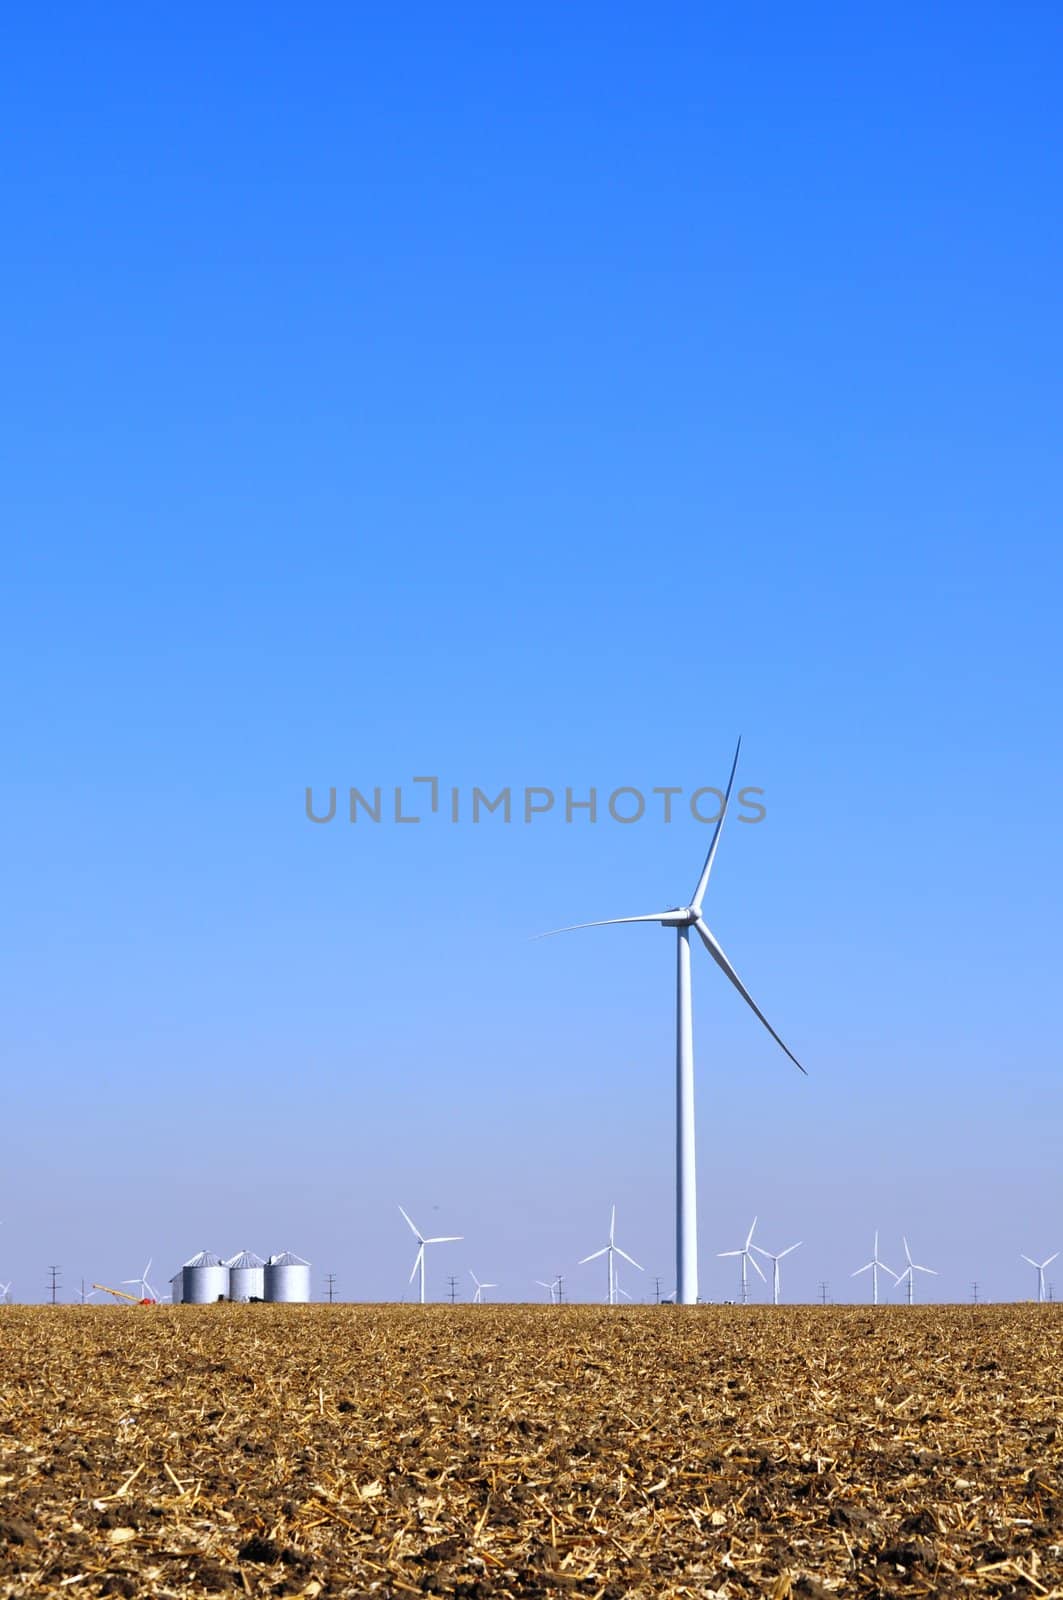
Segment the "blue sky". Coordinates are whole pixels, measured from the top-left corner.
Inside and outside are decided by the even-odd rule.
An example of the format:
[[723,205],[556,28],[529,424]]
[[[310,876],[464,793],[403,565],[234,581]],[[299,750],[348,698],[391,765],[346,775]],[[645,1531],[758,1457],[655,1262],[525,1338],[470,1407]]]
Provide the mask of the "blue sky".
[[708,831],[693,821],[384,824],[307,823],[303,789],[387,788],[428,772],[460,790],[722,784],[737,733],[745,735],[741,780],[765,789],[764,823],[727,826],[710,891],[709,920],[756,997],[812,1074],[802,1081],[708,963],[694,958],[703,1293],[732,1293],[731,1247],[758,1212],[764,1243],[806,1241],[788,1264],[787,1293],[848,1297],[876,1226],[891,1261],[905,1231],[947,1298],[1027,1292],[1019,1254],[1063,1249],[1058,1022],[1060,864],[1060,15],[1053,7],[903,6],[883,15],[823,5],[738,14],[733,7],[462,9],[239,11],[221,31],[203,10],[164,26],[106,7],[9,36],[3,56],[2,456],[5,897],[0,1277],[35,1299],[56,1260],[67,1288],[211,1249],[297,1249],[350,1298],[397,1298],[413,1258],[398,1201],[427,1229],[467,1236],[429,1271],[430,1294],[470,1267],[516,1299],[560,1267],[577,1297],[602,1287],[575,1259],[602,1243],[613,1200],[625,1246],[671,1287],[673,940],[658,929],[608,929],[538,945],[539,929],[681,902],[692,892]]

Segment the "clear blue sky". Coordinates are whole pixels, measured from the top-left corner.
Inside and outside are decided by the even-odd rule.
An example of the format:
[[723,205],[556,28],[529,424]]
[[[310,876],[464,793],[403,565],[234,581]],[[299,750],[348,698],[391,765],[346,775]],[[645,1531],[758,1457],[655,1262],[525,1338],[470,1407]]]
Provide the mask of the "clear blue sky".
[[1017,1257],[1063,1248],[1058,1010],[1060,867],[1061,14],[1051,6],[786,7],[435,8],[244,9],[222,29],[202,7],[165,24],[107,6],[49,14],[48,33],[8,33],[3,54],[2,410],[4,845],[2,1278],[35,1299],[54,1260],[65,1279],[128,1277],[152,1253],[165,1274],[196,1249],[296,1249],[353,1298],[400,1296],[413,1255],[397,1201],[429,1229],[468,1237],[430,1265],[429,1292],[470,1267],[517,1299],[560,1266],[577,1296],[600,1293],[600,1277],[571,1263],[602,1242],[614,1199],[623,1244],[671,1287],[673,939],[658,929],[615,929],[533,944],[539,929],[684,901],[693,887],[708,833],[687,815],[670,823],[308,824],[303,788],[390,786],[429,772],[458,787],[718,785],[741,731],[744,781],[765,788],[766,821],[727,827],[710,893],[710,922],[766,1012],[812,1073],[803,1081],[705,959],[695,969],[703,1293],[732,1292],[731,1247],[758,1211],[764,1243],[807,1241],[787,1264],[789,1294],[848,1296],[877,1226],[891,1261],[904,1231],[948,1298],[1020,1296],[1033,1278]]

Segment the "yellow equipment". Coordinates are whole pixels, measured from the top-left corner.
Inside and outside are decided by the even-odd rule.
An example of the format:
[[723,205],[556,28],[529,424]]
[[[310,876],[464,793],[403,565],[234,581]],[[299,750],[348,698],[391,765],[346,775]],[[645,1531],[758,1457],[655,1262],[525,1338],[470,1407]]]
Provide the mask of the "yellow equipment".
[[140,1297],[125,1292],[99,1283],[94,1283],[93,1288],[109,1294],[121,1300],[137,1304],[153,1304],[153,1301],[141,1301]]

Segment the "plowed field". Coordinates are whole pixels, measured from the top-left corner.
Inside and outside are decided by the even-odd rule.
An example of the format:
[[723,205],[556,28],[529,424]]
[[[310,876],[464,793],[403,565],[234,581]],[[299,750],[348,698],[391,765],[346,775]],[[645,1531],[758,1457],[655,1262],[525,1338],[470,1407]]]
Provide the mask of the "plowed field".
[[976,1595],[1063,1596],[1063,1313],[1051,1305],[965,1308],[831,1308],[341,1307],[7,1308],[0,1310],[0,1596],[252,1596],[592,1596]]

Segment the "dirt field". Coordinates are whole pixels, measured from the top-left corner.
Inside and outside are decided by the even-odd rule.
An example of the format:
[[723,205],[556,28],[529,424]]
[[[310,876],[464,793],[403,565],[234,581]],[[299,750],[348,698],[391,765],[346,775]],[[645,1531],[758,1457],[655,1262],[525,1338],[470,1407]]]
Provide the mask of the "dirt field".
[[1063,1597],[1063,1307],[889,1308],[415,1308],[247,1307],[0,1309],[0,1596],[292,1595],[619,1596],[1013,1595]]

